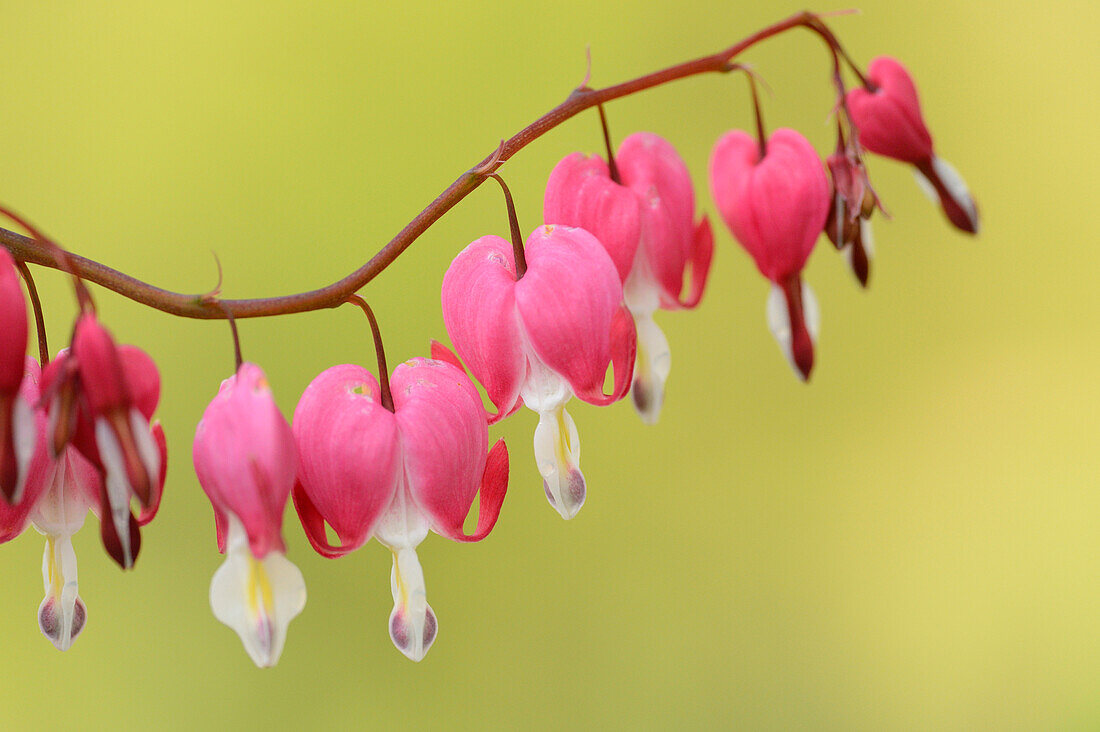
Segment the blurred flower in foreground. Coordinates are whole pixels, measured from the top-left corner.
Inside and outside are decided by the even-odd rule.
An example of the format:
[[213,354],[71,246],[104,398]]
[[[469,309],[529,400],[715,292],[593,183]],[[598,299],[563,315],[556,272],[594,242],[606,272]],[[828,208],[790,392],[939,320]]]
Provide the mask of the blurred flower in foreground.
[[33,450],[35,430],[31,406],[21,395],[20,386],[24,376],[24,363],[28,334],[26,304],[14,262],[7,249],[0,247],[0,486],[1,500],[14,504],[20,500],[29,460]]
[[900,62],[890,57],[878,57],[869,64],[867,78],[873,88],[858,87],[848,92],[846,102],[852,122],[858,129],[858,142],[869,151],[915,165],[918,182],[933,201],[938,200],[951,223],[961,230],[976,234],[980,225],[977,208],[964,181],[954,168],[935,155],[931,136],[924,123],[915,86],[910,74]]
[[[388,622],[393,645],[413,661],[422,660],[437,635],[437,619],[426,598],[426,587],[416,548],[431,530],[458,542],[481,541],[494,527],[508,486],[508,453],[502,439],[486,454],[489,438],[481,398],[464,371],[444,361],[417,358],[397,366],[392,375],[392,405],[384,404],[382,386],[366,368],[350,364],[333,366],[316,377],[306,389],[294,413],[293,428],[301,462],[294,500],[308,539],[320,554],[334,559],[358,548],[373,535],[394,555],[391,582],[394,607]],[[464,533],[463,523],[480,489],[478,524],[473,534]],[[326,536],[325,523],[333,529],[342,544],[333,547]]]
[[193,463],[200,483],[213,505],[219,550],[228,556],[213,578],[210,589],[210,603],[216,617],[238,633],[250,657],[260,667],[274,666],[281,655],[289,622],[303,610],[306,600],[305,584],[299,569],[286,559],[281,529],[284,507],[294,483],[297,466],[296,453],[291,428],[277,408],[262,370],[252,363],[242,363],[235,375],[225,380],[197,426],[193,449]]

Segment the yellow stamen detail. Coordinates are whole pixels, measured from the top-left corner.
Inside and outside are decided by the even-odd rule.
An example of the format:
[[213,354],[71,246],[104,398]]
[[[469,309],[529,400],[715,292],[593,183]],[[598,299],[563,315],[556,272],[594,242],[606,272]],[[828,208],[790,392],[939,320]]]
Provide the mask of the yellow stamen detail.
[[403,608],[408,608],[408,593],[407,588],[400,571],[400,566],[398,558],[398,552],[391,549],[391,553],[393,557],[394,567],[394,573],[401,598],[401,604]]
[[558,429],[558,438],[555,447],[559,465],[566,466],[572,464],[568,456],[571,450],[570,436],[570,432],[565,422],[565,416],[564,408],[559,407],[556,411],[556,417]]
[[63,580],[57,567],[55,541],[53,536],[47,536],[48,568],[48,572],[52,593],[55,598],[60,598],[63,587]]
[[250,609],[254,615],[270,616],[274,614],[273,594],[269,579],[262,563],[249,554],[249,569],[248,600]]

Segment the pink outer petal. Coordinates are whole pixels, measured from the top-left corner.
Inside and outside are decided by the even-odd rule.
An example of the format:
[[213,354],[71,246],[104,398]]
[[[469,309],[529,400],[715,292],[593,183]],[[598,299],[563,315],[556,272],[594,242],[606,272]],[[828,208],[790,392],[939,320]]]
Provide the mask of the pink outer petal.
[[708,219],[705,215],[694,230],[690,263],[691,279],[691,288],[687,298],[676,301],[680,308],[690,309],[695,308],[700,302],[705,289],[710,267],[713,259],[714,243],[712,229]]
[[28,324],[25,300],[13,259],[7,250],[0,246],[0,393],[13,394],[19,390],[24,372],[24,357],[26,352],[28,336]]
[[[445,361],[417,358],[396,367],[391,381],[408,487],[418,507],[427,513],[435,532],[458,541],[477,541],[486,536],[495,523],[507,486],[507,453],[501,442],[493,449],[491,465],[487,467],[486,453],[488,434],[478,393],[464,372]],[[467,536],[461,528],[479,488],[485,485],[477,532]]]
[[719,139],[712,154],[710,168],[712,191],[721,215],[737,239],[753,258],[762,274],[775,283],[801,271],[823,228],[828,213],[830,188],[824,165],[809,142],[796,131],[782,128],[775,131],[768,140],[765,158],[760,161],[757,141],[742,131],[731,131]]
[[695,197],[689,171],[672,145],[657,135],[650,133],[634,133],[626,138],[621,145],[616,158],[624,183],[637,195],[643,227],[642,236],[642,254],[659,289],[662,308],[673,309],[677,307],[683,284],[684,269],[693,254]]
[[859,142],[869,151],[906,162],[915,163],[929,159],[933,152],[933,142],[922,118],[916,88],[907,70],[895,59],[888,57],[877,57],[868,67],[868,79],[879,88],[874,93],[861,86],[848,92],[846,102],[851,118],[859,132]]
[[632,268],[642,232],[638,199],[631,190],[611,180],[607,164],[599,156],[588,157],[578,152],[570,155],[560,161],[552,172],[548,181],[544,199],[544,220],[549,224],[584,228],[595,236],[607,251],[620,277],[620,282],[625,282]]
[[[318,552],[327,557],[340,556],[354,550],[366,542],[382,513],[390,504],[397,486],[399,468],[397,423],[392,414],[380,404],[380,391],[377,381],[369,371],[357,365],[345,364],[329,368],[314,379],[303,393],[294,413],[293,432],[300,456],[298,482],[294,490],[295,506],[310,542]],[[341,540],[341,546],[332,546],[327,540],[324,525],[327,521]]]
[[137,520],[140,527],[144,526],[155,518],[161,502],[167,471],[167,448],[166,439],[161,425],[158,420],[151,425],[151,432],[158,450],[159,458],[159,475],[156,484],[152,486],[152,491],[149,505],[143,507]]
[[[444,361],[452,365],[466,373],[466,369],[457,355],[441,343],[433,339],[430,344],[430,354],[432,359]],[[488,425],[492,425],[513,414],[521,408],[522,404],[522,400],[518,399],[510,410],[493,414],[487,411],[485,413]]]
[[514,411],[519,401],[519,391],[526,372],[526,364],[520,331],[515,316],[515,269],[511,244],[496,236],[487,236],[474,241],[455,257],[444,278],[441,295],[443,318],[449,335],[463,361],[469,366],[471,372],[482,384],[499,413],[505,415]]
[[597,406],[605,406],[621,399],[630,391],[636,357],[637,337],[634,318],[624,304],[618,309],[613,317],[610,331],[611,355],[614,377],[613,393],[605,395],[602,389],[602,380],[586,389],[575,391],[577,398]]
[[152,358],[146,352],[135,346],[125,344],[118,346],[118,355],[133,404],[144,415],[147,420],[151,419],[159,401],[160,391],[160,379],[158,370]]
[[545,365],[568,381],[577,395],[601,393],[605,374],[611,359],[612,344],[611,325],[622,300],[622,288],[611,260],[594,236],[583,229],[560,226],[541,226],[528,238],[526,248],[528,272],[515,286],[516,307],[534,352]]
[[132,404],[118,349],[110,333],[99,323],[94,314],[86,313],[78,318],[74,331],[71,356],[76,358],[80,374],[82,389],[93,416],[98,416],[112,409],[127,409]]
[[291,428],[279,411],[262,370],[253,364],[243,363],[235,375],[224,381],[218,393],[207,407],[197,428],[193,448],[193,462],[200,483],[217,511],[232,513],[241,521],[248,536],[251,550],[255,558],[264,558],[271,550],[286,551],[281,532],[283,510],[295,479],[297,460]]

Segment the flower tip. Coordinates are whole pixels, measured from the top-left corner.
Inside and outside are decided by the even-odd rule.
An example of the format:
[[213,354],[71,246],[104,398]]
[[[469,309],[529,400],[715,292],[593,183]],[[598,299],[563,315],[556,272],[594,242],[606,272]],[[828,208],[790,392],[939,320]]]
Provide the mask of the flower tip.
[[437,634],[438,625],[436,616],[430,606],[426,606],[424,615],[421,623],[410,622],[409,615],[396,606],[392,612],[389,621],[390,636],[394,645],[401,653],[414,662],[418,662],[423,659],[434,642]]
[[570,520],[576,516],[585,503],[586,497],[586,485],[584,475],[577,469],[569,472],[565,485],[559,487],[559,495],[555,496],[548,482],[544,478],[544,491],[550,504],[561,516],[565,520]]
[[80,597],[73,597],[71,604],[63,597],[46,596],[40,605],[38,612],[38,619],[40,630],[59,651],[67,651],[85,626],[87,615],[86,607]]

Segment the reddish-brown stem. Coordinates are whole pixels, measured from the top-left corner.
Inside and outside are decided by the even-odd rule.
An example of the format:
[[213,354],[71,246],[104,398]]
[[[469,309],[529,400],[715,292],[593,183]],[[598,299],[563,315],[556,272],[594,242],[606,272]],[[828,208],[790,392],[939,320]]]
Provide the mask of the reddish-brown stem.
[[[83,312],[94,311],[94,304],[86,287],[73,266],[72,258],[69,253],[43,234],[27,220],[9,209],[0,205],[0,215],[5,216],[30,233],[34,243],[41,247],[50,259],[45,266],[52,266],[69,274],[72,279],[79,309]],[[26,258],[21,258],[25,261],[34,261]],[[17,254],[15,259],[21,259]]]
[[23,261],[16,259],[15,264],[23,279],[27,289],[31,302],[36,324],[36,331],[39,349],[40,363],[43,369],[49,362],[49,351],[42,308],[39,296],[33,278],[29,269]]
[[755,116],[758,143],[759,159],[763,161],[767,152],[767,141],[755,78],[751,72],[746,74],[749,83]]
[[605,146],[610,179],[617,184],[621,184],[621,179],[619,171],[615,161],[608,124],[604,107],[601,103],[597,105]]
[[[706,73],[726,73],[736,68],[730,60],[760,42],[797,27],[807,27],[830,42],[831,34],[817,15],[804,11],[760,30],[719,52],[679,64],[603,89],[576,88],[566,100],[502,143],[499,149],[462,174],[366,263],[345,277],[319,289],[278,297],[224,300],[204,294],[182,294],[159,288],[93,261],[73,254],[68,255],[67,264],[78,277],[94,282],[135,301],[173,315],[203,319],[222,319],[229,313],[238,318],[262,317],[338,307],[385,269],[436,221],[483,183],[488,175],[526,146],[567,120],[592,107],[677,80]],[[0,245],[7,247],[15,258],[43,266],[65,269],[43,243],[0,228]]]
[[235,368],[235,372],[239,372],[243,361],[238,330],[235,316],[226,308],[225,312],[228,323],[230,327],[234,348]]
[[526,272],[527,268],[524,250],[524,244],[512,195],[508,187],[500,176],[494,172],[488,176],[495,179],[502,189],[505,198],[516,272],[516,280],[521,279]]
[[356,305],[367,315],[371,329],[375,347],[378,370],[378,377],[380,388],[380,399],[381,405],[391,412],[395,412],[390,386],[388,370],[384,349],[379,327],[373,311],[363,298],[353,293],[346,299],[347,303]]

